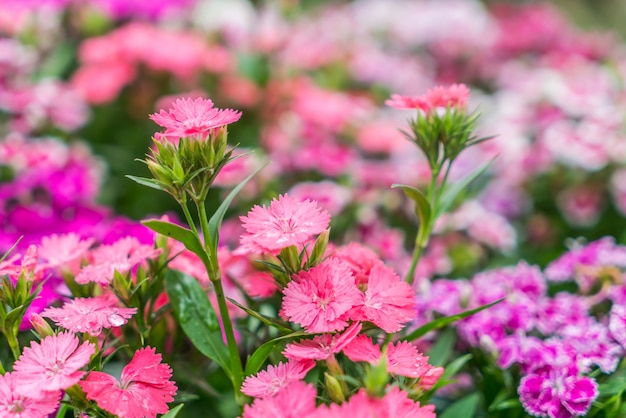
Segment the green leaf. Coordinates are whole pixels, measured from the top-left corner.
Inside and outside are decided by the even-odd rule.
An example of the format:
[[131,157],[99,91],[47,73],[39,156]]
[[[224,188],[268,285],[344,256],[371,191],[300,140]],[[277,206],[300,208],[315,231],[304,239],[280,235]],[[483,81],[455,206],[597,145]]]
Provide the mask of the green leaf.
[[435,366],[443,366],[446,362],[453,349],[454,345],[456,341],[456,334],[454,329],[450,328],[451,329],[444,330],[438,337],[436,342],[431,348],[428,353],[429,359],[429,363]]
[[414,331],[407,336],[404,340],[412,341],[420,337],[433,330],[436,330],[456,321],[463,319],[497,304],[503,301],[505,299],[503,298],[491,303],[481,306],[477,308],[454,315],[439,318],[424,325]]
[[186,248],[197,255],[198,255],[205,265],[210,265],[208,256],[204,249],[202,244],[196,234],[195,234],[190,230],[181,226],[168,222],[157,220],[145,220],[140,223],[158,233],[172,238],[184,244]]
[[200,352],[220,365],[231,379],[233,378],[230,368],[230,362],[228,350],[222,339],[222,334],[219,321],[215,312],[208,299],[206,292],[195,278],[175,270],[168,270],[165,274],[165,285],[173,311],[184,332],[193,344]]
[[397,184],[393,184],[391,188],[401,188],[407,197],[415,202],[415,212],[420,224],[416,241],[418,243],[425,243],[428,237],[426,236],[428,229],[426,226],[431,222],[432,216],[432,209],[427,197],[418,189],[408,185]]
[[294,331],[286,325],[289,325],[283,321],[274,318],[268,317],[257,312],[242,305],[236,301],[231,298],[227,298],[231,303],[243,310],[250,315],[267,325],[276,328],[282,332],[287,333],[291,333]]
[[275,338],[262,344],[248,359],[246,363],[245,372],[245,376],[256,374],[260,369],[269,355],[277,344],[282,341],[296,338],[301,336],[310,335],[303,331],[298,331],[287,335]]
[[442,214],[449,210],[460,193],[466,189],[470,184],[480,176],[487,171],[487,170],[495,160],[497,156],[475,169],[462,179],[448,186],[444,190],[437,208],[435,208],[435,218],[438,218]]
[[235,187],[231,191],[223,201],[215,212],[211,217],[208,224],[209,226],[209,236],[212,242],[208,244],[210,248],[217,250],[217,245],[219,241],[219,229],[226,212],[232,201],[249,180],[270,163],[266,162],[247,177]]
[[438,418],[474,418],[474,417],[478,404],[480,398],[478,393],[473,393],[465,397],[454,403],[444,411],[440,414],[436,414]]
[[184,406],[184,404],[181,404],[172,409],[167,413],[166,414],[161,416],[161,418],[175,418],[182,409]]
[[134,176],[130,175],[128,175],[124,176],[132,180],[141,185],[142,185],[158,190],[164,190],[158,181],[157,181],[153,179]]

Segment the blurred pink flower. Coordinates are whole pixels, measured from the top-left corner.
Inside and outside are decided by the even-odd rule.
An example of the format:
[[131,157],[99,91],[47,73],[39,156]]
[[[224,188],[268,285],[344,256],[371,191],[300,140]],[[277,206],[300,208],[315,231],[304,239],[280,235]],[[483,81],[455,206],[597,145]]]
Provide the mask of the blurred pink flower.
[[384,103],[388,106],[401,109],[418,109],[428,114],[438,108],[448,108],[446,107],[461,109],[465,108],[469,99],[470,91],[466,85],[462,84],[454,84],[448,87],[437,86],[427,91],[424,95],[417,97],[402,96],[397,94],[392,94],[390,99]]
[[174,101],[171,108],[166,111],[162,109],[159,113],[151,114],[150,118],[159,125],[166,129],[163,135],[169,138],[179,139],[183,137],[190,137],[198,139],[202,139],[213,130],[237,121],[241,116],[241,112],[235,111],[231,109],[222,109],[214,108],[212,100],[203,98],[189,99],[185,98]]
[[89,298],[76,298],[64,304],[62,308],[49,307],[42,312],[41,316],[52,319],[57,325],[75,333],[86,332],[95,337],[101,333],[103,328],[107,328],[118,327],[127,323],[127,320],[138,310],[135,308],[120,308],[117,298],[111,294]]
[[73,232],[66,234],[55,234],[48,236],[42,238],[39,250],[39,254],[42,259],[47,262],[47,266],[53,268],[66,269],[73,273],[77,273],[80,267],[81,258],[85,256],[88,250],[94,242],[93,238],[82,240],[80,236]]
[[247,216],[240,217],[243,226],[246,231],[240,238],[241,250],[250,253],[273,253],[292,245],[299,246],[303,244],[313,236],[322,232],[328,227],[330,220],[330,214],[315,202],[310,200],[300,201],[286,194],[272,201],[268,208],[255,205]]
[[95,346],[87,341],[79,346],[79,339],[69,332],[59,334],[46,337],[39,343],[32,341],[30,347],[25,348],[22,354],[13,367],[15,376],[18,380],[19,389],[22,393],[37,394],[41,392],[48,392],[66,389],[77,383],[85,373],[79,370],[88,364],[91,356],[95,351]]
[[296,380],[285,387],[274,396],[256,399],[251,405],[245,405],[243,413],[243,418],[265,418],[269,417],[276,418],[295,418],[308,417],[315,410],[316,396],[316,391],[315,387],[302,381]]
[[241,390],[246,395],[257,398],[263,398],[276,395],[282,389],[295,381],[303,379],[306,375],[315,365],[315,361],[309,359],[300,361],[296,360],[291,360],[285,363],[281,362],[276,365],[269,365],[266,370],[260,371],[256,376],[248,376],[243,383]]
[[92,371],[80,384],[88,399],[96,401],[99,407],[110,413],[127,418],[156,418],[156,414],[163,414],[169,411],[167,403],[172,402],[177,389],[175,383],[170,380],[172,373],[171,368],[166,364],[161,364],[161,355],[155,353],[155,348],[145,347],[135,352],[132,361],[124,367],[119,382],[113,377],[103,372]]
[[56,411],[59,405],[60,395],[60,391],[43,392],[42,397],[31,397],[19,390],[20,383],[15,373],[6,373],[0,376],[0,416],[6,418],[27,418],[44,417],[48,416]]
[[363,295],[357,287],[354,278],[346,265],[335,259],[331,259],[307,271],[303,271],[296,275],[283,292],[284,296],[282,306],[285,314],[291,321],[299,324],[304,327],[306,331],[311,333],[339,331],[345,328],[348,324],[345,315],[350,309],[362,303]]

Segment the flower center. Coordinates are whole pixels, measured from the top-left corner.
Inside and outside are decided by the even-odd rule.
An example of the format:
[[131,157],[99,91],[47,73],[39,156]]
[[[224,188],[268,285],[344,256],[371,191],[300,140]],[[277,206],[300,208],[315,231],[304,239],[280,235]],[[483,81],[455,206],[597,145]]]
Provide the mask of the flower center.
[[24,404],[23,406],[22,400],[17,400],[12,403],[12,404],[8,406],[8,412],[15,413],[19,413],[24,411],[25,409]]

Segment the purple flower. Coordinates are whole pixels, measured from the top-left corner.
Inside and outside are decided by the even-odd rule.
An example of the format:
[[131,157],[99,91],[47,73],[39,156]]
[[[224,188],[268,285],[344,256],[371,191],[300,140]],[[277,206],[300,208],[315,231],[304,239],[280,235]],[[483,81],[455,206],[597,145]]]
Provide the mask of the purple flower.
[[522,404],[527,412],[534,416],[557,418],[566,418],[584,415],[598,395],[598,386],[595,380],[591,378],[577,375],[575,367],[556,369],[550,368],[522,377],[518,391]]

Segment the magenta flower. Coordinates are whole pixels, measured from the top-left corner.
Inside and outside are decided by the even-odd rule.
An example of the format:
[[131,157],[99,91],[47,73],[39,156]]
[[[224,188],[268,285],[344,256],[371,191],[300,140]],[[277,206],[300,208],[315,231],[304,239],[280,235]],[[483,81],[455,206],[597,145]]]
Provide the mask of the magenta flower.
[[155,353],[155,348],[146,347],[136,351],[130,363],[123,368],[120,381],[103,372],[92,371],[80,384],[88,399],[95,401],[99,407],[115,415],[127,418],[156,418],[156,414],[163,414],[169,411],[167,403],[172,402],[177,389],[175,383],[169,380],[172,374],[171,368],[166,364],[161,364],[161,355]]
[[348,324],[344,315],[352,308],[362,303],[363,295],[357,287],[351,272],[347,266],[338,260],[331,259],[307,271],[303,271],[294,277],[293,281],[284,289],[283,308],[284,313],[290,320],[303,326],[307,332],[313,333],[339,331],[345,328]]
[[306,375],[315,365],[315,361],[311,360],[305,360],[301,361],[291,360],[285,363],[280,363],[276,365],[269,365],[266,370],[261,371],[255,376],[248,376],[243,383],[241,391],[248,396],[259,398],[263,398],[276,395],[282,389],[295,381],[303,379]]
[[610,332],[614,339],[626,350],[626,307],[621,305],[613,304],[610,314],[609,327]]
[[269,417],[278,418],[298,418],[310,416],[315,410],[315,403],[316,391],[315,387],[302,381],[296,380],[285,387],[273,397],[258,398],[250,405],[245,405],[243,413],[243,418],[265,418]]
[[292,245],[299,246],[305,243],[313,236],[322,232],[328,227],[330,220],[329,213],[315,202],[308,200],[300,201],[286,194],[272,201],[268,208],[255,205],[247,216],[240,217],[243,227],[247,231],[240,237],[241,249],[246,252],[253,253],[277,253],[282,249]]
[[100,334],[103,328],[107,329],[124,325],[131,316],[136,313],[137,308],[119,308],[117,299],[111,294],[89,298],[77,298],[64,304],[62,308],[51,307],[43,311],[41,315],[51,319],[58,325],[73,332],[88,332],[91,336],[96,336]]
[[231,109],[222,109],[214,108],[212,100],[201,98],[192,99],[186,98],[176,100],[168,111],[162,110],[158,113],[150,115],[150,118],[159,125],[166,128],[163,136],[177,140],[183,137],[189,137],[197,139],[203,139],[213,130],[237,121],[241,116],[241,112],[235,111]]
[[548,368],[547,370],[525,376],[521,380],[518,390],[522,404],[528,413],[534,416],[557,418],[569,418],[575,416],[582,416],[586,414],[591,404],[599,394],[597,382],[589,377],[579,376],[575,373],[575,368],[566,368],[556,369]]
[[31,397],[19,390],[20,383],[15,373],[6,373],[0,376],[0,416],[6,418],[26,418],[45,417],[55,412],[58,408],[61,393],[58,391],[44,392],[41,397]]
[[352,319],[370,321],[388,333],[400,331],[406,323],[416,319],[416,308],[415,293],[409,284],[401,280],[399,276],[392,269],[378,263],[371,269],[363,303],[358,307],[356,316]]
[[22,393],[37,394],[43,391],[47,392],[63,390],[76,384],[85,373],[81,369],[89,363],[91,356],[95,351],[95,346],[87,341],[79,346],[79,340],[72,333],[66,332],[43,338],[40,343],[32,342],[30,347],[25,348],[22,354],[13,367],[17,379],[19,383],[19,389]]

